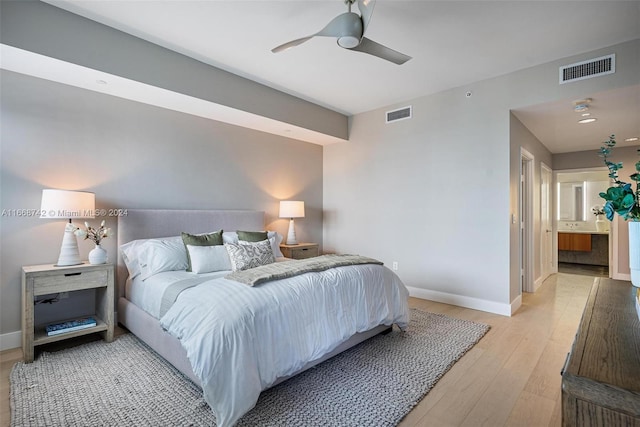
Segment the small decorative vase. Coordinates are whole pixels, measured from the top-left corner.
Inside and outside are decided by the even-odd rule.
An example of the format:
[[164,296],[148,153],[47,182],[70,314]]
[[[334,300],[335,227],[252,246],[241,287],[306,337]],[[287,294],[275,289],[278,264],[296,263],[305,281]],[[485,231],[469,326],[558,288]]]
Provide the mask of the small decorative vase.
[[607,221],[603,219],[602,215],[598,215],[597,214],[595,223],[597,232],[604,232],[608,231],[607,222]]
[[633,286],[640,287],[640,221],[628,222],[629,230],[629,263],[631,275],[631,282]]
[[107,261],[107,251],[98,244],[96,244],[95,248],[89,252],[88,259],[89,259],[89,263],[93,265],[98,264],[105,264]]

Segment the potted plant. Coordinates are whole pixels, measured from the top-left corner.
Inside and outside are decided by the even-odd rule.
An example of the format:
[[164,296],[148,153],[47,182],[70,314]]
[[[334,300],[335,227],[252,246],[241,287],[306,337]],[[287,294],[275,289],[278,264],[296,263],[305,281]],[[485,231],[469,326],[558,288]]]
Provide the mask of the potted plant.
[[635,190],[633,184],[621,181],[617,172],[623,167],[622,163],[611,162],[609,159],[612,149],[616,146],[615,136],[611,135],[608,141],[605,141],[599,152],[609,170],[609,176],[612,181],[612,186],[607,189],[606,193],[603,192],[599,194],[606,202],[603,208],[606,218],[612,221],[616,212],[626,221],[629,221],[629,249],[631,276],[631,281],[634,286],[640,287],[640,170],[640,160],[635,165],[636,172],[629,176],[630,180],[635,182]]
[[595,223],[596,231],[601,232],[608,232],[607,222],[604,218],[605,213],[603,207],[599,205],[596,205],[591,208],[592,213],[595,215],[596,219]]
[[103,220],[98,228],[91,227],[86,221],[85,224],[86,230],[84,229],[78,228],[72,225],[74,234],[79,237],[93,241],[95,244],[95,248],[91,250],[88,257],[90,264],[103,264],[107,262],[107,253],[105,249],[101,247],[101,242],[103,238],[111,237],[111,229],[105,227],[105,221]]

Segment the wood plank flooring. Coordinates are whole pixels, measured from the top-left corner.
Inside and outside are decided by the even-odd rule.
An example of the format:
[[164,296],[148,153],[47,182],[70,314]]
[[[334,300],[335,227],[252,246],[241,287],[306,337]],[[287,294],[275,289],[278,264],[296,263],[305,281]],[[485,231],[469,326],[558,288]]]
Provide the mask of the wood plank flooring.
[[[572,343],[593,281],[593,277],[560,273],[549,277],[535,294],[523,294],[523,307],[511,318],[469,309],[412,298],[409,303],[412,307],[456,317],[491,324],[491,329],[487,335],[456,364],[400,423],[400,427],[449,426],[561,426],[560,372]],[[10,422],[9,395],[9,373],[14,363],[23,359],[20,348],[0,352],[0,426],[8,426]]]

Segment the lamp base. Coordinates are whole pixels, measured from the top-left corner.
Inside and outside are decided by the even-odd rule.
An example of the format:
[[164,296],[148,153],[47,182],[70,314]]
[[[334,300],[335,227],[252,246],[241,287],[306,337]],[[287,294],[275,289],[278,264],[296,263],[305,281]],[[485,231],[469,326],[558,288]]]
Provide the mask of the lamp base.
[[71,231],[65,231],[57,264],[54,265],[57,267],[61,267],[68,266],[79,265],[83,264],[80,258],[77,241],[75,234]]
[[286,244],[289,245],[297,245],[298,243],[296,239],[295,229],[294,222],[293,218],[291,218],[289,224],[288,232],[287,237]]

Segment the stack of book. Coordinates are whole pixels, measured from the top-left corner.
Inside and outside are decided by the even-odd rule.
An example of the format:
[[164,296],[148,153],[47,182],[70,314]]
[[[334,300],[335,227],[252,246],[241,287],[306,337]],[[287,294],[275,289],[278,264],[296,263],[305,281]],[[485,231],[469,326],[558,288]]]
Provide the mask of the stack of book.
[[95,318],[91,317],[83,317],[58,323],[50,324],[46,326],[46,331],[48,336],[56,335],[79,330],[88,328],[93,327],[97,325]]

